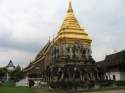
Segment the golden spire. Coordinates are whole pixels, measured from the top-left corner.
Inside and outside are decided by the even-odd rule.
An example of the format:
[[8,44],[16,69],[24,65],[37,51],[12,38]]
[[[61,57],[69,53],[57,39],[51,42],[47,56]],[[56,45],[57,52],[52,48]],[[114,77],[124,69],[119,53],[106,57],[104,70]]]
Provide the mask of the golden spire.
[[71,1],[69,1],[69,6],[67,12],[67,14],[62,25],[61,29],[70,28],[77,28],[78,29],[79,28],[80,30],[80,26],[77,20],[74,15],[72,7]]
[[69,5],[66,16],[61,27],[60,31],[59,31],[57,36],[56,39],[63,39],[61,40],[65,39],[80,40],[81,40],[85,43],[88,43],[90,45],[92,40],[90,38],[86,32],[85,31],[85,30],[80,27],[79,23],[76,18],[73,12],[73,10],[72,6],[71,1],[69,1]]
[[72,0],[69,0],[69,7],[67,12],[73,12],[71,1]]

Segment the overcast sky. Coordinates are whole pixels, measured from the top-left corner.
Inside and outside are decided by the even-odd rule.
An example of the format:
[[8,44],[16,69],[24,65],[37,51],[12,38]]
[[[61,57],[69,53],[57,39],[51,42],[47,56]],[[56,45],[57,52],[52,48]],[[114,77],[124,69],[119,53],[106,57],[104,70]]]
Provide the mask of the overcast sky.
[[[44,45],[49,39],[49,35],[52,38],[54,34],[56,34],[59,30],[65,16],[68,5],[68,0],[0,0],[0,66],[4,66],[7,65],[10,59],[14,62],[15,65],[20,64],[21,66],[25,66],[32,60],[33,60],[36,55],[41,49]],[[123,50],[124,48],[125,50],[125,0],[72,0],[72,3],[75,15],[81,25],[81,27],[85,28],[93,40],[92,45],[93,57],[94,57],[96,61],[102,60],[106,57],[104,56],[106,55]]]

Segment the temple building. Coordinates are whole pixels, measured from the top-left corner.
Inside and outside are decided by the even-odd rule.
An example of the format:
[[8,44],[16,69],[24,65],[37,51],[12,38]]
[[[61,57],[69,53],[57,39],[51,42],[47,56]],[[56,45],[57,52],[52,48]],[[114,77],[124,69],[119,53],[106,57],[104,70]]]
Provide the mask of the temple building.
[[7,69],[7,70],[11,71],[15,70],[15,66],[12,61],[11,59],[6,67]]
[[94,60],[91,55],[92,54],[91,47],[92,40],[89,36],[84,28],[81,28],[80,24],[79,23],[74,14],[71,3],[70,1],[66,16],[65,17],[61,27],[55,38],[53,38],[53,40],[47,42],[45,46],[43,48],[37,55],[35,59],[24,69],[24,72],[28,74],[26,75],[30,78],[43,78],[44,81],[50,82],[54,81],[54,82],[63,80],[63,81],[67,80],[71,81],[72,80],[79,80],[85,82],[91,81],[95,81],[101,79],[102,76],[98,74],[98,69],[96,65]]
[[107,55],[105,59],[102,61],[96,63],[98,67],[103,69],[105,74],[105,79],[110,80],[121,81],[125,81],[125,50],[118,52],[113,54]]

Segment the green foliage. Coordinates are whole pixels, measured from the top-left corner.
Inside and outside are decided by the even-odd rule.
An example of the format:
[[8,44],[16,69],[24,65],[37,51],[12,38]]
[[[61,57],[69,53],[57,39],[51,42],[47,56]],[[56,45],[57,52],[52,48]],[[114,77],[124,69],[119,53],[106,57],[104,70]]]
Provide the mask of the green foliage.
[[99,81],[100,86],[103,87],[108,87],[113,86],[114,83],[113,80],[106,80],[102,81]]
[[3,87],[4,86],[10,87],[15,86],[15,83],[12,81],[7,81],[3,83]]
[[19,65],[15,68],[16,69],[12,71],[5,69],[7,68],[0,68],[0,79],[1,81],[3,77],[6,77],[7,73],[8,73],[10,77],[10,81],[14,81],[14,82],[18,81],[24,77],[24,75],[23,71],[22,71],[20,66]]
[[9,74],[11,78],[11,80],[15,81],[16,82],[23,78],[24,76],[24,75],[23,71],[22,71],[20,66],[18,65],[15,69],[15,70],[10,72]]
[[85,88],[90,88],[94,86],[94,82],[90,81],[91,82],[85,82],[81,81],[77,80],[79,81],[75,80],[73,81],[62,81],[54,82],[50,82],[49,85],[54,89],[74,89],[72,88],[77,89],[78,87]]
[[89,61],[93,64],[95,64],[95,60],[91,57],[93,56],[89,56]]
[[125,86],[125,81],[114,81],[114,83],[118,86]]
[[0,80],[0,87],[4,85],[3,84]]
[[4,77],[6,75],[7,71],[7,69],[5,68],[0,68],[0,78]]

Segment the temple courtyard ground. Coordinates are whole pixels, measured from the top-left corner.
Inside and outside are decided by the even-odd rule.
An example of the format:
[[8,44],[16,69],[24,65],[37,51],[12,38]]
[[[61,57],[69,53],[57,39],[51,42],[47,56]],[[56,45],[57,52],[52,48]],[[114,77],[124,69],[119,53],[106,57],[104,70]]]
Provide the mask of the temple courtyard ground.
[[93,92],[83,92],[86,93],[125,93],[125,89],[119,89],[117,90],[106,90]]
[[[0,93],[71,93],[67,91],[59,91],[45,90],[32,89],[25,87],[0,87]],[[70,92],[73,93],[125,93],[125,88],[123,89],[116,89],[102,90],[96,90],[98,91],[94,90],[94,92],[90,91],[92,92],[83,91],[85,92]]]

